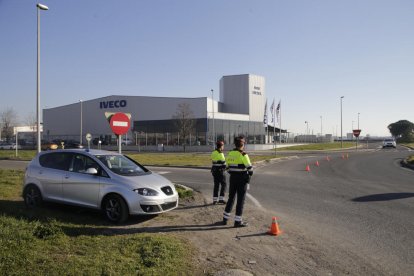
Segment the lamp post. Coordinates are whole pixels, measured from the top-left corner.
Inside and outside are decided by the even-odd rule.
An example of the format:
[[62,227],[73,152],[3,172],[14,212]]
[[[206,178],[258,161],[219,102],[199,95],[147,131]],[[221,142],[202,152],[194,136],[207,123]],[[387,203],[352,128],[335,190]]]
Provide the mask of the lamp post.
[[213,129],[212,132],[213,148],[215,143],[216,142],[215,131],[215,122],[214,105],[214,91],[215,90],[211,89],[212,101],[212,116],[213,118],[212,125]]
[[322,133],[323,129],[322,123],[323,125],[322,120],[322,116],[320,116],[321,124],[321,141],[322,143],[323,131]]
[[80,107],[80,143],[82,146],[83,142],[83,107],[82,102],[84,101],[80,100],[79,99]]
[[39,3],[36,5],[37,9],[37,104],[36,108],[37,118],[37,152],[41,152],[41,145],[40,124],[40,10],[48,10],[48,7],[42,4]]
[[309,122],[307,121],[305,121],[306,126],[307,124],[306,131],[305,142],[308,142],[308,126]]
[[342,116],[342,100],[344,97],[345,96],[341,96],[340,99],[340,108],[341,124],[341,148],[343,148],[343,131]]

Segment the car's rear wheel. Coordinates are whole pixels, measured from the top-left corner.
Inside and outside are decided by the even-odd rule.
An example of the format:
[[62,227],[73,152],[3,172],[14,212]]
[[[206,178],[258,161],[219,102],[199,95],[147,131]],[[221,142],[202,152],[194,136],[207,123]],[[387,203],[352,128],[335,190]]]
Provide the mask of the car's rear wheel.
[[108,220],[114,223],[122,223],[126,221],[128,219],[129,213],[128,207],[125,201],[121,196],[114,194],[113,194],[106,197],[103,206],[103,210],[105,215]]
[[43,202],[41,193],[38,187],[32,184],[30,185],[29,185],[24,189],[23,196],[26,207],[30,209],[33,209],[42,205],[42,201]]

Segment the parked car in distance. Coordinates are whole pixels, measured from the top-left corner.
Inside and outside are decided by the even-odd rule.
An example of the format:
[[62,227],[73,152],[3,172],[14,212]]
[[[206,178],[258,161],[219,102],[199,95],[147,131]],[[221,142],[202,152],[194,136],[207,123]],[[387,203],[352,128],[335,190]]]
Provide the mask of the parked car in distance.
[[54,142],[43,142],[41,146],[41,150],[45,151],[48,150],[54,150],[58,149],[58,144]]
[[[4,149],[15,150],[16,148],[16,143],[9,143],[3,142],[5,143],[0,143],[0,149]],[[21,149],[22,147],[19,145],[17,145],[17,149]]]
[[67,149],[80,149],[84,148],[83,145],[76,141],[72,140],[67,140],[63,141],[64,143],[64,148]]
[[23,191],[24,204],[29,208],[36,208],[44,201],[50,201],[102,210],[108,220],[114,223],[121,223],[127,220],[129,215],[150,215],[162,213],[175,209],[178,205],[178,194],[173,184],[165,178],[153,172],[131,159],[121,154],[113,152],[98,150],[70,149],[40,152],[28,165],[25,176]]
[[390,138],[389,139],[385,139],[383,142],[383,146],[381,147],[385,148],[390,147],[396,148],[396,141],[394,139]]
[[132,145],[132,141],[129,139],[122,139],[122,145]]

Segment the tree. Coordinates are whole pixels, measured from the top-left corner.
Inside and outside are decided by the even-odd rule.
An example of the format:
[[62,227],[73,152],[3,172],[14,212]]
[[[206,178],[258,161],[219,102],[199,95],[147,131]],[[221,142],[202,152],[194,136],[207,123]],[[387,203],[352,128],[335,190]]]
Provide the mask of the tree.
[[175,120],[174,121],[175,126],[179,133],[180,137],[184,142],[183,143],[183,150],[185,151],[186,140],[187,138],[192,132],[194,128],[195,123],[193,111],[191,109],[189,104],[187,103],[181,103],[179,104],[178,104],[176,113],[171,117]]
[[14,133],[12,128],[16,125],[18,116],[17,115],[13,108],[7,108],[6,110],[2,111],[0,115],[1,123],[2,131],[1,129],[2,137],[5,137],[6,141],[8,141],[12,140]]
[[399,121],[391,124],[387,127],[392,135],[393,136],[399,139],[399,141],[404,142],[410,142],[414,141],[414,124],[411,122],[407,120],[401,120]]

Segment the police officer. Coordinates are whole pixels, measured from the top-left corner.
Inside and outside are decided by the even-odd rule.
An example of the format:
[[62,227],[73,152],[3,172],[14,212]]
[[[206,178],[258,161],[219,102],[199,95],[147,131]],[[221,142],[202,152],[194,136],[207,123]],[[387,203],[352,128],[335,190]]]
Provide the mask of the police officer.
[[242,221],[242,216],[244,204],[247,188],[250,178],[253,174],[253,169],[248,155],[243,151],[244,147],[245,141],[243,136],[239,136],[234,139],[235,148],[228,153],[226,160],[229,174],[230,174],[230,182],[229,195],[228,199],[223,216],[223,224],[226,225],[228,220],[231,216],[232,207],[233,207],[236,195],[237,195],[236,214],[235,218],[234,227],[244,227],[248,225],[247,223]]
[[[224,146],[224,142],[219,140],[216,144],[216,148],[211,154],[212,166],[211,170],[214,180],[213,200],[213,204],[221,203],[222,204],[226,203],[224,199],[226,187],[226,178],[224,172],[226,168],[226,164],[225,159],[223,152]],[[219,190],[221,184],[220,197],[219,196]]]

